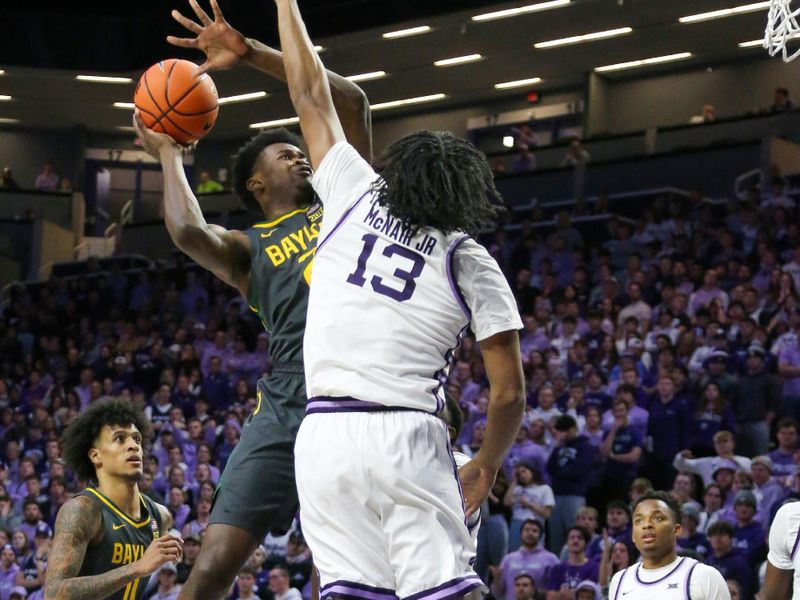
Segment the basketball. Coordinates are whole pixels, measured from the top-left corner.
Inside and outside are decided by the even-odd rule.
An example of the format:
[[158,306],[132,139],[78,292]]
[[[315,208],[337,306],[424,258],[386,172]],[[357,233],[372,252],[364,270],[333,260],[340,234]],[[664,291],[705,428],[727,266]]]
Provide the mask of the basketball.
[[189,61],[177,59],[169,59],[158,62],[146,70],[138,82],[134,96],[134,102],[146,127],[154,131],[167,134],[180,144],[189,144],[202,138],[212,129],[218,114],[218,93],[212,80],[207,73],[196,75],[197,65]]

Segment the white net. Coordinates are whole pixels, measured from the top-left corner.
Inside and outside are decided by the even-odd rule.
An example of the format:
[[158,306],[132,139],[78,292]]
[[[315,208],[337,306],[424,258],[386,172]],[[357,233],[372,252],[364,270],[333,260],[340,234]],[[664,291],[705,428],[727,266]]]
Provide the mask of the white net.
[[797,20],[800,16],[800,8],[791,7],[792,0],[772,0],[768,15],[768,21],[765,33],[764,46],[772,57],[780,53],[785,62],[789,62],[800,56],[800,48],[794,48],[790,49],[788,45],[790,41],[800,39],[800,25]]

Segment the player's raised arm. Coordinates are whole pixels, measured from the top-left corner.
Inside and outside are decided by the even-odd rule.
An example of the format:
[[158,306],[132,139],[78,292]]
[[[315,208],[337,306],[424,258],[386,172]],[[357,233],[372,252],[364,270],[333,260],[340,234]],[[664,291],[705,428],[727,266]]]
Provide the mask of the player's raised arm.
[[[199,49],[206,54],[206,62],[199,68],[203,71],[228,69],[240,63],[248,65],[286,83],[286,76],[282,53],[254,39],[247,38],[226,21],[216,0],[210,2],[213,14],[213,21],[195,0],[189,0],[199,23],[188,18],[177,11],[172,11],[172,17],[197,37],[193,38],[180,38],[168,35],[167,41],[176,46]],[[368,162],[372,159],[371,115],[366,95],[358,85],[329,70],[327,72],[333,103],[348,141]]]
[[181,541],[171,536],[166,536],[152,542],[141,559],[98,575],[78,577],[89,543],[99,534],[102,528],[102,516],[94,503],[83,497],[75,497],[66,502],[59,512],[56,520],[54,539],[48,562],[44,595],[45,600],[99,600],[109,596],[137,578],[149,575],[166,562],[179,560],[181,555]]
[[323,64],[313,47],[300,14],[296,0],[275,0],[278,8],[278,23],[285,70],[291,99],[300,121],[301,130],[308,146],[312,165],[317,168],[330,148],[338,142],[346,139],[341,124],[334,108],[327,74]]
[[250,264],[250,243],[246,234],[206,223],[198,202],[186,178],[183,168],[180,149],[169,136],[149,130],[144,125],[139,116],[134,114],[134,127],[146,151],[161,162],[164,175],[164,212],[166,226],[175,245],[202,266],[246,296],[248,291]]

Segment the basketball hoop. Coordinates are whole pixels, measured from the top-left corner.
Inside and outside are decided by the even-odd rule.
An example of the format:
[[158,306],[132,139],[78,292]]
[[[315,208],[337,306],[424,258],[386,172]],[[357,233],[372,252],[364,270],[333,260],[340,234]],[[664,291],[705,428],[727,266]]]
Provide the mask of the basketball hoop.
[[763,46],[772,57],[780,53],[784,62],[789,62],[800,56],[800,48],[791,53],[787,47],[789,41],[800,37],[800,25],[797,20],[800,16],[800,8],[793,9],[791,5],[792,0],[772,0],[768,15],[768,19]]

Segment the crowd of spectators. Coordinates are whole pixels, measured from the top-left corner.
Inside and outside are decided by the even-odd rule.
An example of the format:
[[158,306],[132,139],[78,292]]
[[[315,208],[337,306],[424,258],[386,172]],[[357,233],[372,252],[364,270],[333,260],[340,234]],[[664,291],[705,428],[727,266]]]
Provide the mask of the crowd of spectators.
[[[613,573],[638,559],[631,538],[629,502],[651,488],[668,490],[683,504],[682,550],[717,567],[746,600],[756,591],[770,522],[781,502],[800,497],[796,450],[800,407],[800,316],[797,293],[800,275],[800,228],[794,199],[777,173],[763,195],[754,189],[744,202],[708,203],[699,192],[649,206],[637,222],[609,217],[602,244],[588,244],[565,212],[550,235],[537,235],[530,221],[523,220],[516,238],[501,230],[482,238],[509,279],[523,317],[521,352],[528,387],[524,423],[482,513],[476,568],[498,597],[510,600],[600,598]],[[0,321],[0,600],[40,596],[55,513],[80,486],[60,459],[59,433],[82,408],[104,396],[121,396],[144,408],[157,433],[147,454],[141,490],[170,509],[187,544],[183,561],[153,576],[148,594],[166,600],[175,596],[199,552],[216,484],[255,402],[255,381],[270,368],[267,332],[235,291],[178,255],[172,263],[132,272],[102,271],[90,261],[86,275],[11,288]],[[230,597],[294,600],[308,596],[311,556],[297,526],[282,537],[267,537],[236,581]],[[463,409],[464,425],[455,446],[469,456],[481,448],[488,403],[488,384],[478,344],[468,335],[456,353],[446,389]],[[606,198],[602,213],[614,212]]]

